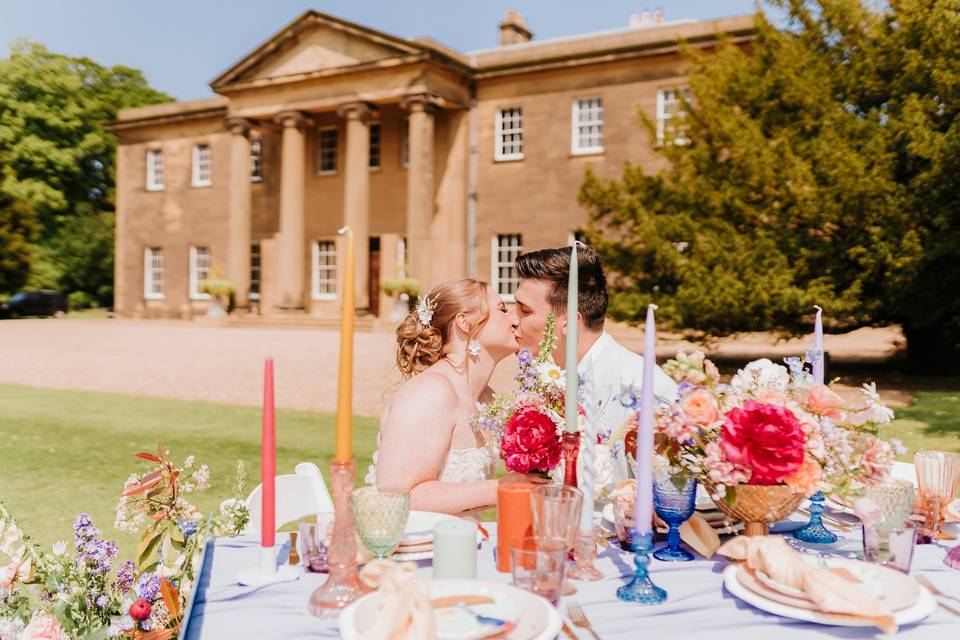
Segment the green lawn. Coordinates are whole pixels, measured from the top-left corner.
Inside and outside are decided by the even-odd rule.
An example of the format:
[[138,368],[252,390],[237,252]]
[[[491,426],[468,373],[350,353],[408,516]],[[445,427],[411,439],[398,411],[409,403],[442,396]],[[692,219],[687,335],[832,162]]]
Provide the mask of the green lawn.
[[[206,511],[214,507],[232,491],[236,461],[243,460],[248,467],[248,491],[259,482],[260,410],[253,408],[93,392],[38,389],[24,386],[0,385],[0,498],[35,540],[45,544],[60,539],[71,539],[71,524],[79,511],[88,511],[97,526],[119,541],[123,556],[132,556],[136,539],[113,529],[115,503],[130,472],[147,468],[131,454],[143,450],[154,450],[161,440],[180,464],[190,453],[211,468],[211,486],[206,492],[195,494],[197,506]],[[277,418],[277,473],[290,473],[300,461],[315,461],[326,475],[333,448],[333,415],[281,410]],[[377,420],[361,417],[355,419],[354,443],[358,482],[362,482],[375,444]]]
[[960,391],[920,391],[910,407],[896,410],[896,420],[884,430],[884,436],[900,438],[908,450],[907,454],[899,458],[905,461],[912,461],[913,452],[924,449],[960,452]]

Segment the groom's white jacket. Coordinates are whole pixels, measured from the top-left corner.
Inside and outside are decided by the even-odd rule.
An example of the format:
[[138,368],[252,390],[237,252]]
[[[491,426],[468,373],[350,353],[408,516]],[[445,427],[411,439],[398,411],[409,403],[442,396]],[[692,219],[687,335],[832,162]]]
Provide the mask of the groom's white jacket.
[[[597,432],[603,434],[612,435],[618,432],[626,419],[635,410],[625,407],[619,400],[623,386],[632,384],[638,391],[641,387],[644,358],[621,345],[605,331],[590,348],[578,365],[578,373],[586,376],[588,387],[592,387],[595,400],[599,406]],[[673,402],[677,397],[678,385],[657,366],[654,373],[654,395],[663,402]],[[627,477],[627,467],[622,455],[615,466],[614,479],[618,481]]]

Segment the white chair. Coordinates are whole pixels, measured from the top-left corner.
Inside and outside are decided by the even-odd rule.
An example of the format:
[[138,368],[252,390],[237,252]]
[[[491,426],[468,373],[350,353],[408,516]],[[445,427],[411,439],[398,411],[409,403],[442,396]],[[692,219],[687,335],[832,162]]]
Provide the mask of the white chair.
[[[321,512],[334,512],[332,500],[318,467],[313,463],[306,462],[296,465],[294,474],[278,475],[275,480],[275,523],[278,528],[305,515]],[[246,502],[251,516],[244,533],[259,536],[261,529],[262,495],[263,489],[262,484],[253,489]]]

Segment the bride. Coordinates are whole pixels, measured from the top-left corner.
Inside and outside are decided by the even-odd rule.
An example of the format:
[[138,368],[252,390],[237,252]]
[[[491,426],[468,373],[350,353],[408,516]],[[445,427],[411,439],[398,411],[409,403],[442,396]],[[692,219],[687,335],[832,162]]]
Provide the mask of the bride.
[[416,311],[408,315],[397,330],[397,364],[405,381],[388,403],[381,417],[378,448],[366,480],[384,491],[410,492],[411,509],[456,514],[495,505],[498,482],[521,480],[539,482],[541,478],[512,473],[499,480],[492,479],[499,456],[470,425],[470,417],[476,410],[477,402],[487,402],[492,394],[488,382],[497,364],[519,349],[515,332],[516,321],[503,301],[486,283],[469,278],[439,285],[420,301]]

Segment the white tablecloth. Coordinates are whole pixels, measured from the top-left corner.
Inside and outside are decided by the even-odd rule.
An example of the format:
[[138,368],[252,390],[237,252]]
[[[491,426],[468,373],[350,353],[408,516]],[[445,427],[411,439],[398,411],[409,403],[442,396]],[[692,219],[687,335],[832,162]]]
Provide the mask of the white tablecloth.
[[[721,559],[674,563],[653,561],[651,573],[656,583],[669,592],[666,604],[650,607],[617,601],[616,590],[633,572],[632,554],[611,549],[602,552],[598,565],[606,577],[598,582],[574,582],[580,592],[561,601],[561,609],[565,611],[565,600],[577,600],[603,640],[622,638],[726,638],[768,640],[817,637],[869,638],[881,635],[874,629],[824,626],[789,620],[762,612],[732,596],[723,588],[721,574],[725,562]],[[338,636],[336,621],[312,618],[305,609],[309,594],[326,579],[326,575],[305,572],[298,581],[259,588],[241,587],[235,580],[239,570],[257,563],[259,551],[256,542],[246,537],[210,541],[185,636],[189,640],[220,640],[224,638],[314,638]],[[912,572],[926,575],[942,592],[960,595],[960,571],[949,568],[942,561],[948,545],[921,545],[916,548]],[[960,619],[939,607],[924,623],[901,628],[899,636],[907,640],[960,638]],[[495,544],[485,541],[479,552],[478,579],[509,583],[510,575],[496,572],[493,555]],[[821,550],[847,556],[861,551],[859,527],[852,528],[838,544]],[[430,578],[431,569],[428,561],[422,564],[423,577]],[[590,634],[575,629],[580,638],[587,639]]]

